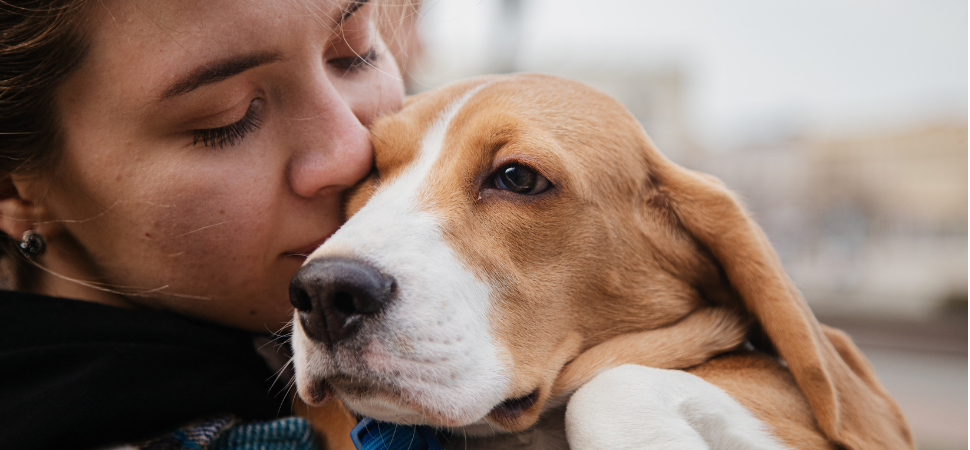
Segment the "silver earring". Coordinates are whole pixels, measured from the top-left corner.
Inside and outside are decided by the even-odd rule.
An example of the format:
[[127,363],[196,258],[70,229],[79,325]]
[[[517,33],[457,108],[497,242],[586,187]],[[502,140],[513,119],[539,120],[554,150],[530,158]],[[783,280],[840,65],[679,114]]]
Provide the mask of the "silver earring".
[[28,230],[23,233],[19,243],[19,249],[23,256],[28,259],[32,259],[43,254],[46,250],[46,242],[42,235],[32,230]]

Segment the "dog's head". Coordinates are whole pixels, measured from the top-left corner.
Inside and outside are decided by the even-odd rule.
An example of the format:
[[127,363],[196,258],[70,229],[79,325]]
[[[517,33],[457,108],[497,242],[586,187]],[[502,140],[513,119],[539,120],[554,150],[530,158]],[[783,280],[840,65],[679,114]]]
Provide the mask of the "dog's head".
[[862,397],[882,401],[886,397],[869,373],[842,359],[784,273],[764,235],[717,180],[673,165],[658,152],[632,116],[612,98],[579,83],[538,74],[479,78],[411,98],[401,112],[374,123],[375,169],[348,200],[349,221],[309,258],[294,280],[290,293],[296,308],[293,342],[299,393],[311,403],[323,401],[331,388],[354,411],[383,420],[453,427],[480,426],[512,431],[533,425],[561,369],[582,351],[619,334],[666,326],[705,304],[736,304],[746,308],[789,366],[814,407],[824,431],[839,432],[843,385],[876,393]]

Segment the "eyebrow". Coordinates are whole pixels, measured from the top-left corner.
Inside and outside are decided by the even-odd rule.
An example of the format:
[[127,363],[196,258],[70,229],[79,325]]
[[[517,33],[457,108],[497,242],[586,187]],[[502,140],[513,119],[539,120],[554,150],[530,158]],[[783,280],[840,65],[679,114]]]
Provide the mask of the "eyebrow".
[[202,86],[223,80],[255,67],[282,59],[282,54],[278,52],[265,52],[247,55],[237,56],[207,64],[194,70],[174,83],[161,94],[160,100],[171,98],[196,89]]
[[[168,99],[191,91],[205,85],[221,81],[250,69],[269,63],[278,61],[282,59],[282,52],[264,52],[249,55],[237,56],[207,64],[194,70],[169,86],[160,96],[160,100]],[[354,0],[344,7],[337,22],[337,28],[341,25],[370,0]]]
[[342,13],[337,23],[337,27],[341,25],[363,6],[369,2],[369,0],[355,0],[349,4],[344,8]]

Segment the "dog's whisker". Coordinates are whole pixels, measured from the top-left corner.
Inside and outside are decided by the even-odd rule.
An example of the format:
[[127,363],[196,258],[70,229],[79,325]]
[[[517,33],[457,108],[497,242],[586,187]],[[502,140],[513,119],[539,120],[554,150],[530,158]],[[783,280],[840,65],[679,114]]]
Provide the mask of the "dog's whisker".
[[[274,387],[279,380],[284,374],[291,365],[294,359],[290,358],[279,368],[275,372],[275,377],[273,377],[273,381],[270,387]],[[293,382],[293,377],[290,377],[288,383]]]
[[[292,389],[295,383],[292,379],[286,386],[282,395],[284,399],[281,402],[278,408],[277,415],[279,415],[282,410],[282,407],[285,403],[285,398],[293,398],[294,394],[292,393]],[[293,409],[292,406],[291,402],[291,409]]]
[[288,321],[275,331],[270,330],[268,326],[264,326],[268,334],[273,337],[268,342],[278,342],[290,338],[292,335],[292,322]]

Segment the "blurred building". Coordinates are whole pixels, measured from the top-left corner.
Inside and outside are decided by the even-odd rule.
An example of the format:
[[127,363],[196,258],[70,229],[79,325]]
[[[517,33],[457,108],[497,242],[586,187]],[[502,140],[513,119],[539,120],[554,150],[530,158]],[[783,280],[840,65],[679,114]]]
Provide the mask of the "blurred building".
[[967,292],[967,125],[960,123],[874,135],[832,139],[804,136],[737,148],[727,152],[712,153],[694,163],[698,168],[715,174],[740,193],[777,248],[789,273],[818,313],[825,315],[873,315],[885,318],[924,318],[953,308],[965,315]]

